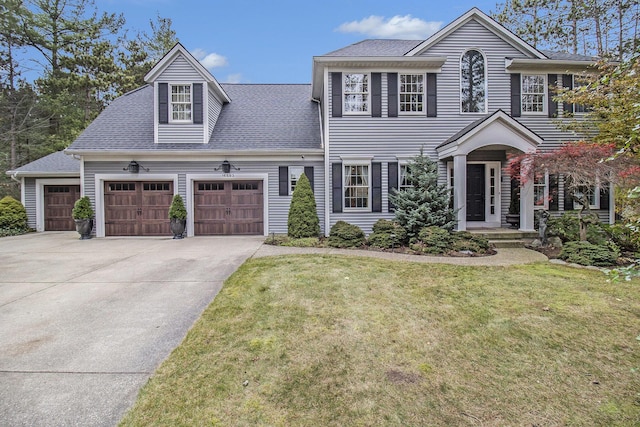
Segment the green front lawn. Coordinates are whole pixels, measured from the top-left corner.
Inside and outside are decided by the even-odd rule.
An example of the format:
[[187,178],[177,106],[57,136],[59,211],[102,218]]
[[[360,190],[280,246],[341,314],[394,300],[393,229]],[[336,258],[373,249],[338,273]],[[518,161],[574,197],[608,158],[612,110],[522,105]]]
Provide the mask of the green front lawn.
[[542,264],[505,268],[483,268],[384,261],[365,258],[307,255],[248,260],[231,278],[182,343],[162,365],[141,392],[136,405],[124,419],[122,425],[327,426],[459,426],[640,425],[640,346],[640,281],[610,284],[600,272]]

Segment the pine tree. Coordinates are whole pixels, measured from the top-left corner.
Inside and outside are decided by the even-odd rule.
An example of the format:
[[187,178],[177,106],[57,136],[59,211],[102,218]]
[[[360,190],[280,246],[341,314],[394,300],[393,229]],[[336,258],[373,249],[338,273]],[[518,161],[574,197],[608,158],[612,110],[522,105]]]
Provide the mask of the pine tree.
[[415,237],[423,227],[436,226],[449,230],[454,228],[456,221],[455,211],[450,207],[450,192],[446,186],[438,183],[438,177],[437,164],[424,155],[422,149],[419,155],[413,158],[407,166],[406,173],[407,182],[412,186],[401,190],[393,190],[389,197],[395,208],[395,219],[407,232],[409,238]]
[[319,219],[317,213],[314,195],[309,180],[303,172],[297,182],[292,196],[288,219],[288,236],[294,238],[317,237],[320,233]]

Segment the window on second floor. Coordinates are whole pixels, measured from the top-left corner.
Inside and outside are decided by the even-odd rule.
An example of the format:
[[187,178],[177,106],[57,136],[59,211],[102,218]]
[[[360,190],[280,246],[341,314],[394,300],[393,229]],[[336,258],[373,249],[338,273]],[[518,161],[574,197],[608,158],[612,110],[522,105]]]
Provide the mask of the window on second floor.
[[460,77],[461,89],[461,111],[464,113],[485,113],[487,108],[486,105],[486,79],[485,60],[483,54],[477,50],[469,50],[462,56],[460,65],[461,71]]
[[369,75],[362,73],[345,73],[343,79],[343,97],[344,101],[343,106],[343,113],[348,114],[367,113],[370,111],[369,106]]
[[424,112],[424,74],[399,74],[399,111],[402,113],[420,113]]
[[[593,81],[593,77],[585,75],[573,75],[573,90],[579,89],[578,90],[582,87],[585,87]],[[574,104],[574,113],[580,114],[581,113],[586,113],[590,111],[588,107],[582,104]]]
[[522,113],[544,113],[546,104],[546,75],[521,75],[521,103]]
[[187,84],[179,84],[177,85],[171,85],[170,102],[170,117],[172,122],[192,122],[192,104],[191,85]]

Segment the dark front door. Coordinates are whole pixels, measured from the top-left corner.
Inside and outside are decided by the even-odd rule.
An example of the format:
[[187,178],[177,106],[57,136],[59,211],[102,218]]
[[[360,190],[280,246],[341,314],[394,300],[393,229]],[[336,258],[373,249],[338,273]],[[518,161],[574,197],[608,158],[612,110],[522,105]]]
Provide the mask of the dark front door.
[[485,221],[485,164],[467,164],[467,212],[466,221]]

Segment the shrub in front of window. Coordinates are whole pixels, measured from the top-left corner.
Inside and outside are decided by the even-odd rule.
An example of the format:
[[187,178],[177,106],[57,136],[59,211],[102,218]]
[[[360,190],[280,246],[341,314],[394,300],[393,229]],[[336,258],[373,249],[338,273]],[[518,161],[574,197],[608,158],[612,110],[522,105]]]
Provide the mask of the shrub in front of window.
[[320,233],[319,219],[317,214],[315,198],[309,180],[303,172],[300,176],[297,182],[292,197],[288,217],[288,236],[294,238],[300,238],[317,237]]
[[559,254],[559,258],[565,261],[582,265],[589,266],[605,267],[615,265],[620,252],[614,243],[609,242],[604,245],[596,245],[586,241],[575,241],[566,243]]
[[379,219],[373,226],[373,232],[369,235],[368,242],[370,246],[386,249],[402,246],[406,242],[407,236],[406,230],[401,226],[398,223],[384,219]]
[[345,248],[362,246],[365,242],[365,235],[361,228],[355,225],[350,224],[344,221],[339,221],[331,227],[330,234],[328,240],[328,245],[332,247]]
[[394,189],[388,196],[395,207],[395,221],[405,229],[409,238],[415,238],[423,227],[436,226],[452,231],[456,223],[456,212],[450,205],[450,192],[446,185],[438,184],[438,177],[437,164],[423,154],[422,149],[419,155],[413,158],[407,166],[406,179],[410,186],[399,191]]
[[[556,218],[550,217],[547,223],[549,236],[557,236],[564,242],[580,241],[580,220],[575,212],[565,212],[564,214]],[[607,241],[607,237],[602,228],[601,223],[591,223],[587,225],[587,241],[588,241],[594,244],[603,244]]]
[[25,209],[21,202],[10,196],[6,196],[0,200],[0,228],[4,229],[21,230],[27,229],[27,214]]

